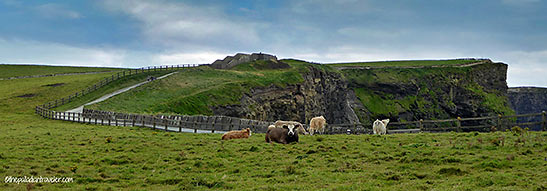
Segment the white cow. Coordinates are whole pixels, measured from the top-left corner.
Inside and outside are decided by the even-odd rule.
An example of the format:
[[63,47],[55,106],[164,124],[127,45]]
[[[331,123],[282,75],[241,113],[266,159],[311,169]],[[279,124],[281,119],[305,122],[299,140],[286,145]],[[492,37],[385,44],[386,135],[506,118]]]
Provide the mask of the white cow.
[[310,135],[313,135],[315,131],[316,132],[320,132],[320,134],[323,134],[325,129],[326,123],[327,125],[326,120],[323,116],[318,116],[320,117],[315,117],[310,120],[310,125],[308,130],[309,130]]
[[377,119],[377,120],[373,122],[373,133],[375,134],[382,135],[386,134],[387,130],[387,124],[389,123],[389,119],[385,119],[380,121],[380,120]]

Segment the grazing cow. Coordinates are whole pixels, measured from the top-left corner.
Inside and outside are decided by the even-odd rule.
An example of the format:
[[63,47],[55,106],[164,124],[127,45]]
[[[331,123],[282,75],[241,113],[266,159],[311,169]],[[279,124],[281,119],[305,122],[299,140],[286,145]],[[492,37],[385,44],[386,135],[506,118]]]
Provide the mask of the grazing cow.
[[375,134],[382,135],[386,134],[387,130],[387,124],[389,123],[389,119],[385,119],[381,121],[377,119],[377,120],[373,122],[373,133]]
[[274,128],[268,129],[268,130],[265,136],[265,141],[268,143],[272,143],[274,142],[283,144],[287,144],[293,142],[298,142],[299,139],[298,134],[295,130],[295,126],[292,124],[283,125],[283,127],[281,128]]
[[320,134],[323,134],[325,129],[326,123],[327,125],[326,120],[323,116],[318,116],[320,117],[315,117],[310,120],[310,124],[309,129],[310,135],[313,135],[315,131],[316,132],[320,132]]
[[223,140],[237,139],[248,138],[251,136],[251,130],[248,128],[246,128],[246,129],[238,131],[230,131],[223,134],[222,139]]
[[308,134],[304,127],[301,123],[294,121],[283,121],[279,120],[274,123],[274,126],[278,128],[282,128],[284,125],[288,125],[290,124],[294,125],[297,132],[297,133],[305,135]]

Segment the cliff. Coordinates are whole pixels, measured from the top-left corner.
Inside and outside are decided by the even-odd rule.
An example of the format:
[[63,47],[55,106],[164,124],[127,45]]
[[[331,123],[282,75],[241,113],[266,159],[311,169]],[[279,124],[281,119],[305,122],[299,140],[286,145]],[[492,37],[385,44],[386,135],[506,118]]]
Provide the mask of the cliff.
[[[352,63],[342,65],[347,69],[340,69],[337,64],[322,65],[295,60],[259,60],[240,63],[227,69],[216,69],[206,66],[186,69],[163,80],[153,82],[95,105],[89,106],[90,109],[132,113],[200,115],[220,115],[265,121],[292,120],[307,123],[312,117],[323,115],[330,124],[341,124],[356,123],[371,124],[374,119],[389,118],[393,121],[413,121],[421,119],[440,119],[460,117],[473,117],[515,113],[508,105],[506,79],[507,65],[486,60],[412,61],[412,68],[403,63],[382,62],[378,67],[346,67]],[[382,66],[387,64],[402,65],[402,67]],[[419,66],[426,61],[429,66]],[[434,65],[444,63],[442,67]]]
[[513,114],[513,110],[509,108],[506,96],[507,85],[506,80],[507,65],[502,63],[495,63],[488,61],[481,64],[464,67],[445,67],[441,68],[433,67],[409,68],[380,68],[346,69],[342,70],[348,82],[348,86],[351,90],[350,94],[354,94],[352,108],[363,123],[371,123],[374,119],[389,118],[393,121],[415,121],[421,119],[437,119],[461,117],[473,117],[500,114]]
[[246,118],[265,121],[288,120],[298,121],[304,123],[308,123],[310,119],[316,116],[322,115],[331,123],[341,124],[342,123],[357,123],[358,119],[349,104],[347,83],[341,74],[327,67],[319,65],[306,66],[306,71],[301,73],[304,82],[296,84],[290,84],[283,87],[275,85],[271,85],[266,87],[257,87],[252,89],[241,97],[240,103],[231,105],[212,106],[213,113],[216,115],[221,115]]
[[287,65],[279,64],[276,56],[262,53],[255,53],[251,54],[237,53],[236,55],[232,56],[228,56],[225,58],[221,60],[217,60],[211,64],[211,67],[217,69],[229,69],[234,67],[240,64],[255,61],[261,60],[264,61],[271,61],[275,63],[278,63],[278,68],[288,68],[289,66]]
[[[508,88],[508,96],[511,108],[513,108],[517,114],[538,113],[543,111],[547,111],[547,88],[527,87],[517,87],[513,88]],[[535,117],[527,117],[519,118],[517,122],[522,122],[537,121],[541,120],[540,115]],[[538,126],[531,129],[535,130],[539,130],[541,128]]]

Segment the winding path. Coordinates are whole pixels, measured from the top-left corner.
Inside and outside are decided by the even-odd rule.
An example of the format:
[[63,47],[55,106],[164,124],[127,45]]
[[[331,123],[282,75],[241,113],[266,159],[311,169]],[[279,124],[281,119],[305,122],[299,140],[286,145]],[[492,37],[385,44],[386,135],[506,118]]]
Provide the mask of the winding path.
[[[67,111],[68,112],[78,113],[82,113],[83,111],[84,106],[93,104],[101,102],[110,98],[114,96],[128,91],[134,88],[138,87],[147,83],[149,82],[151,82],[147,80],[128,87],[124,88],[103,96],[97,99],[78,107]],[[174,72],[158,77],[156,80],[162,79],[178,72]]]

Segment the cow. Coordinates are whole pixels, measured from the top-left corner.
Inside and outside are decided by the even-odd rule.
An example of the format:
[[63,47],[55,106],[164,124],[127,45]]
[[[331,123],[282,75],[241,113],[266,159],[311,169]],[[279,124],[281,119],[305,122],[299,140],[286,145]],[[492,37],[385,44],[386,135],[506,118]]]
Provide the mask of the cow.
[[222,139],[223,140],[237,139],[248,138],[251,136],[251,130],[248,128],[246,128],[246,129],[238,131],[230,131],[223,134]]
[[294,125],[297,132],[299,134],[305,135],[308,134],[304,127],[301,123],[294,121],[283,121],[279,120],[274,123],[274,126],[278,128],[282,128],[284,125],[288,125],[290,124]]
[[310,125],[308,130],[309,130],[310,135],[313,135],[315,131],[316,132],[320,132],[320,134],[323,134],[325,129],[326,123],[327,125],[326,120],[323,116],[318,116],[320,117],[315,117],[310,120]]
[[377,120],[373,122],[373,133],[375,134],[382,135],[386,134],[387,130],[387,124],[389,123],[389,119],[385,119],[380,121],[380,120],[377,119]]
[[286,124],[281,127],[283,128],[269,128],[265,136],[265,141],[268,143],[272,143],[274,142],[283,144],[287,144],[293,142],[298,142],[299,140],[298,134],[295,130],[295,126],[292,124]]

